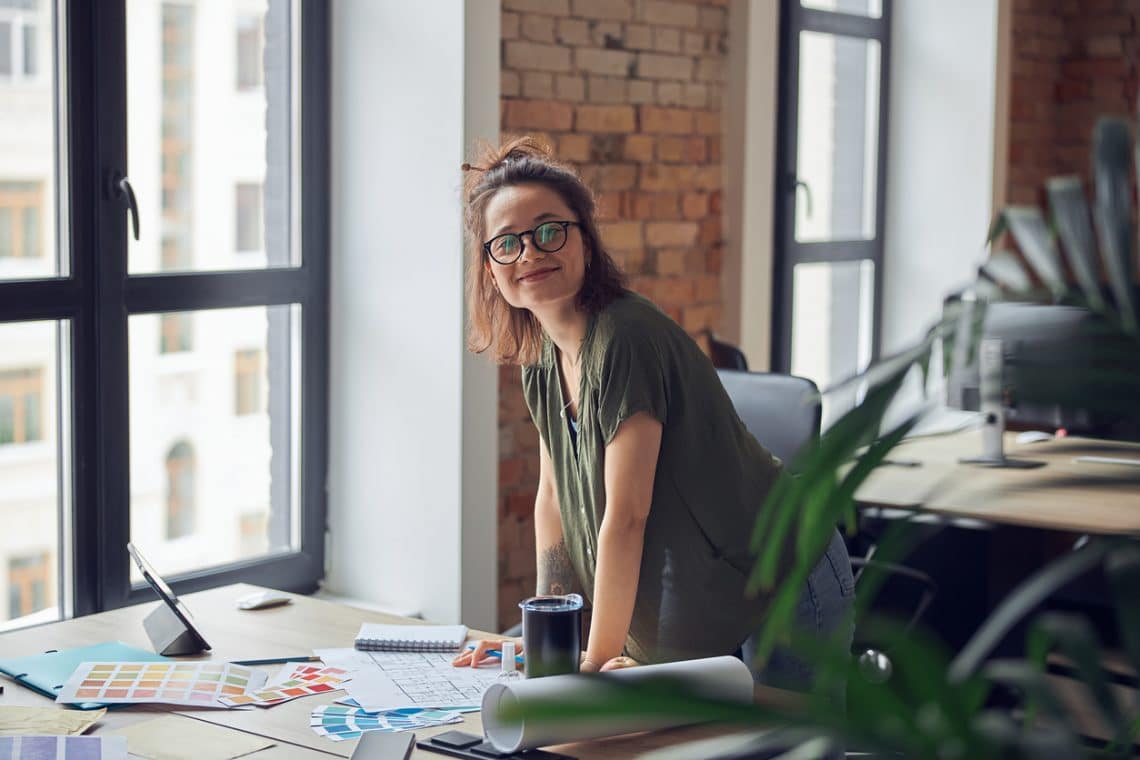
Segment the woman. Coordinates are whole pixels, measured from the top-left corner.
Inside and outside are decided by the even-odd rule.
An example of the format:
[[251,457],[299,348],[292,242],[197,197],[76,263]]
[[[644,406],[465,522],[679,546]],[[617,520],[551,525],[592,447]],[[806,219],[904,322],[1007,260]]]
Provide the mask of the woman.
[[[582,593],[592,604],[591,627],[581,665],[583,671],[735,653],[762,624],[768,598],[745,598],[745,581],[753,561],[747,544],[757,513],[781,466],[744,428],[708,359],[686,332],[645,299],[625,289],[623,277],[599,240],[592,195],[577,175],[532,138],[520,138],[489,152],[480,166],[468,166],[465,225],[471,241],[469,267],[470,349],[491,352],[498,362],[521,365],[526,401],[540,436],[540,472],[535,514],[539,594]],[[805,592],[799,622],[811,629],[830,631],[843,619],[852,595],[850,564],[838,533]],[[782,652],[770,661],[765,680],[806,688],[810,673]],[[481,665],[492,640],[457,658],[456,665]]]

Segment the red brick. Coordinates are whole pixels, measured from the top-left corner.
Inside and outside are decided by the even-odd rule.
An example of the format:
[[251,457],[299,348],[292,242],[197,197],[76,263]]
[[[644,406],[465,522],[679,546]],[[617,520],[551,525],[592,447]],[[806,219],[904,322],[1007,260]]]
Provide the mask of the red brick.
[[695,282],[695,290],[694,295],[696,301],[713,302],[719,301],[721,297],[721,285],[719,277],[705,274],[698,277]]
[[558,99],[578,103],[585,100],[585,82],[584,77],[571,75],[560,75],[555,75],[555,94]]
[[679,163],[684,162],[685,156],[685,152],[686,138],[677,136],[665,136],[660,138],[658,148],[659,161],[670,163]]
[[693,76],[693,59],[685,56],[642,52],[637,54],[636,65],[636,75],[641,78],[689,81]]
[[518,11],[559,16],[570,15],[569,0],[503,0],[502,5],[504,10]]
[[532,100],[508,100],[506,104],[506,111],[502,125],[507,129],[544,129],[556,131],[565,131],[570,129],[573,123],[574,109],[570,104],[556,101]]
[[522,97],[539,100],[549,100],[554,98],[553,75],[547,72],[539,72],[527,71],[522,73]]
[[630,20],[633,16],[631,0],[572,0],[573,16],[594,19],[624,21]]
[[684,259],[685,251],[678,249],[664,249],[657,252],[655,257],[656,263],[656,273],[660,276],[669,276],[680,275],[684,273]]
[[588,23],[584,20],[569,18],[557,19],[556,35],[558,42],[567,45],[590,45],[590,32]]
[[637,166],[630,164],[619,164],[607,163],[605,164],[593,164],[582,167],[582,176],[587,185],[597,191],[620,191],[632,189],[635,185],[637,180]]
[[502,40],[509,40],[518,39],[520,35],[520,16],[516,13],[504,12],[501,16],[500,35]]
[[616,250],[630,250],[640,248],[643,242],[641,222],[628,222],[599,223],[599,231],[604,245],[608,248]]
[[681,53],[681,30],[676,28],[664,27],[658,27],[653,30],[653,47],[655,51],[666,53]]
[[658,220],[671,220],[679,217],[680,192],[659,192],[653,194],[651,200],[651,218]]
[[695,56],[703,54],[706,50],[706,38],[704,34],[700,32],[685,31],[683,35],[683,52],[687,55]]
[[699,219],[709,213],[709,194],[701,192],[686,192],[682,197],[682,216],[687,219]]
[[558,143],[558,153],[559,157],[565,160],[583,162],[589,160],[590,148],[590,138],[588,135],[576,134],[568,134],[560,137]]
[[652,49],[653,45],[653,41],[652,28],[648,26],[631,24],[626,26],[625,33],[625,48],[632,50],[645,50]]
[[624,77],[629,75],[634,58],[633,54],[628,52],[595,48],[577,48],[574,55],[576,68],[581,71],[595,74]]
[[720,111],[695,111],[695,130],[698,134],[707,135],[719,135],[721,131]]
[[599,222],[604,222],[617,221],[621,219],[622,191],[610,191],[598,193],[595,198],[596,206],[596,217]]
[[679,106],[684,105],[683,100],[683,90],[682,83],[678,81],[662,81],[657,83],[656,92],[655,103],[660,106]]
[[503,97],[516,97],[520,95],[521,89],[520,75],[517,72],[506,70],[501,71],[500,95]]
[[580,105],[575,108],[576,115],[575,128],[580,131],[595,132],[633,132],[635,128],[635,113],[632,106],[602,106]]
[[696,243],[700,229],[697,222],[650,222],[646,224],[645,233],[646,244],[652,247],[675,246],[690,246]]
[[659,278],[654,284],[653,289],[655,296],[654,300],[660,306],[690,303],[694,289],[692,279],[684,277]]
[[651,0],[644,0],[639,6],[639,20],[649,24],[687,27],[691,28],[698,26],[700,18],[698,8],[694,5],[688,3]]
[[712,31],[724,31],[727,27],[727,14],[725,10],[721,8],[703,7],[700,10],[700,26],[704,29]]
[[531,14],[524,14],[521,18],[521,34],[522,38],[540,42],[555,43],[555,19],[550,16]]
[[702,82],[724,82],[724,73],[725,59],[719,56],[713,57],[706,56],[697,59],[695,79]]
[[640,106],[640,113],[641,131],[649,133],[680,134],[689,134],[693,132],[693,111],[685,109],[678,109],[660,108],[652,106]]
[[653,164],[642,166],[639,181],[639,185],[642,190],[685,190],[692,189],[695,172],[694,167],[683,165],[668,165]]
[[628,81],[624,78],[590,76],[587,81],[587,100],[592,103],[605,104],[628,104]]
[[624,151],[624,155],[627,160],[639,162],[650,162],[654,160],[655,154],[655,138],[650,135],[631,135],[625,139]]
[[504,45],[504,64],[509,68],[520,70],[532,70],[562,72],[567,72],[571,70],[570,49],[562,46],[524,41],[506,41]]
[[654,100],[654,82],[645,80],[631,79],[629,82],[629,102],[632,104],[640,104],[649,103]]

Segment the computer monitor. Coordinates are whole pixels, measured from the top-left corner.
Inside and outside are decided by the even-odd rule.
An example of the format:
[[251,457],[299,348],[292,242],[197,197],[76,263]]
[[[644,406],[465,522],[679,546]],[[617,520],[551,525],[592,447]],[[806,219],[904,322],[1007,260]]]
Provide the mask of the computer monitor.
[[[1042,428],[1047,429],[1065,428],[1068,432],[1104,438],[1140,439],[1140,426],[1136,417],[1113,409],[1111,399],[1129,393],[1140,394],[1140,354],[1133,343],[1106,327],[1101,317],[1080,307],[1012,302],[988,303],[981,337],[1001,339],[1003,404],[1007,426],[1016,429]],[[968,410],[978,410],[980,381],[977,351],[971,360],[953,370],[948,387],[947,405]],[[1117,373],[1117,380],[1089,377],[1088,367],[1105,368]],[[1129,374],[1133,379],[1129,392]]]

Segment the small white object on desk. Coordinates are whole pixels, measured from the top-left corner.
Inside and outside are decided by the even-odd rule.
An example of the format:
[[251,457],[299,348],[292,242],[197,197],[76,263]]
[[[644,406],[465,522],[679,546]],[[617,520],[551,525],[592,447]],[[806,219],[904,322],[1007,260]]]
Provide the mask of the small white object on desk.
[[260,591],[237,599],[237,607],[242,610],[259,610],[291,603],[292,599],[289,595],[279,591],[273,590]]
[[1054,439],[1054,434],[1043,431],[1031,430],[1018,433],[1015,438],[1015,442],[1020,445],[1049,441]]

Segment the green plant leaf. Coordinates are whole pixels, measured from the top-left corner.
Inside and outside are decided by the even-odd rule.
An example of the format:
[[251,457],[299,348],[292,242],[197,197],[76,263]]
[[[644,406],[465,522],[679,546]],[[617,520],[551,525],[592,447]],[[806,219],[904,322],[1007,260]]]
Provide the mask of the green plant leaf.
[[1046,182],[1047,193],[1054,222],[1068,262],[1089,305],[1094,311],[1103,312],[1106,307],[1095,273],[1096,243],[1087,202],[1081,179],[1076,176],[1055,177]]
[[1115,732],[1114,741],[1124,746],[1129,743],[1129,728],[1116,696],[1110,687],[1099,658],[1100,643],[1090,624],[1083,618],[1071,614],[1043,613],[1034,620],[1034,625],[1040,629],[1044,638],[1054,643],[1056,649],[1066,656],[1091,694],[1105,721]]
[[1004,209],[1003,215],[1007,222],[1010,232],[1023,256],[1043,283],[1057,300],[1064,296],[1068,289],[1064,279],[1056,246],[1041,210],[1035,207],[1015,206]]
[[1132,293],[1131,248],[1132,243],[1130,166],[1132,159],[1133,143],[1130,124],[1127,120],[1116,118],[1103,118],[1098,121],[1094,133],[1094,151],[1093,172],[1096,196],[1093,215],[1098,233],[1102,258],[1125,330],[1133,334],[1137,332],[1137,319]]
[[1017,293],[1026,293],[1032,289],[1032,281],[1017,256],[1011,252],[1002,250],[994,253],[980,266],[979,274],[997,284],[1000,288]]
[[1057,589],[1091,569],[1101,562],[1108,552],[1108,543],[1094,538],[1083,547],[1070,553],[1041,569],[1019,584],[1002,602],[970,639],[950,665],[948,677],[951,682],[963,681],[977,671],[986,657],[1015,624]]
[[1106,575],[1113,595],[1118,628],[1122,645],[1134,672],[1140,674],[1140,605],[1137,601],[1140,597],[1140,549],[1135,544],[1127,543],[1113,549],[1106,558],[1105,565]]

